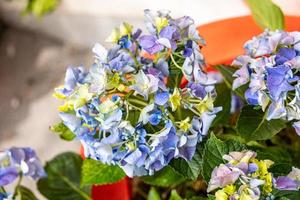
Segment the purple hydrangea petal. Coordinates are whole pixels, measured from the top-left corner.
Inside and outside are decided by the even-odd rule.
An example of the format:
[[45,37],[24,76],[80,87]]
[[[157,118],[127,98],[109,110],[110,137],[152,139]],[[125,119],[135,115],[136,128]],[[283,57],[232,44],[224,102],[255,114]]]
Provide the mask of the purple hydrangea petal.
[[151,54],[154,54],[158,52],[163,50],[164,48],[165,47],[161,44],[157,43],[157,38],[155,36],[151,35],[144,35],[139,38],[139,43],[144,50]]
[[276,189],[283,190],[298,190],[298,186],[299,187],[295,182],[295,181],[290,178],[286,176],[281,176],[275,179],[275,185]]
[[291,69],[287,66],[282,65],[272,68],[267,68],[267,74],[268,72],[267,81],[267,86],[269,90],[271,98],[272,97],[276,102],[280,96],[289,91],[294,90],[294,88],[293,86],[289,84],[289,81],[287,77],[290,70]]
[[16,180],[19,175],[19,174],[18,170],[14,167],[6,167],[8,168],[6,168],[1,169],[0,167],[0,186],[4,186],[10,184],[15,180]]
[[208,185],[207,192],[210,192],[218,188],[222,188],[228,185],[235,183],[235,182],[239,177],[241,173],[238,171],[233,171],[225,165],[221,164],[220,166],[214,168],[214,169],[211,175],[211,178]]
[[245,93],[245,97],[248,103],[248,104],[253,105],[259,105],[259,97],[257,92],[254,93],[250,90],[252,89],[247,89]]
[[271,103],[268,110],[267,116],[267,120],[275,119],[279,119],[284,117],[284,115],[285,117],[287,112],[282,98],[281,97],[278,101],[274,102]]

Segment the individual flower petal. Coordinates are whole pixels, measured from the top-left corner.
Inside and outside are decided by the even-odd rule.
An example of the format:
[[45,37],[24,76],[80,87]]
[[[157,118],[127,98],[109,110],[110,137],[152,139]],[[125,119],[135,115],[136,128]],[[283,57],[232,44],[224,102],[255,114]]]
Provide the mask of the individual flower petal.
[[233,75],[233,77],[237,77],[233,82],[232,89],[234,90],[243,85],[244,85],[249,82],[250,76],[248,68],[248,63],[250,59],[249,57],[245,56],[239,56],[233,63],[233,65],[241,65],[242,67],[236,71]]
[[231,152],[227,155],[224,155],[223,158],[224,159],[228,161],[229,161],[230,164],[237,165],[240,163],[246,163],[248,164],[250,160],[250,159],[255,158],[257,154],[255,152],[251,151],[243,151],[241,152]]
[[272,68],[267,68],[267,74],[268,72],[267,81],[267,86],[269,90],[270,94],[270,95],[275,101],[279,99],[282,95],[289,91],[294,90],[294,87],[289,83],[289,79],[293,78],[287,78],[291,72],[290,68],[282,65],[283,66],[280,66]]
[[211,178],[208,185],[207,192],[210,192],[218,188],[222,188],[228,185],[235,183],[235,182],[239,177],[241,173],[239,172],[241,171],[234,171],[229,168],[225,165],[221,164],[221,165],[215,168],[214,169],[211,175]]
[[178,149],[180,157],[184,158],[186,160],[190,160],[192,159],[194,155],[196,150],[196,146],[198,142],[198,135],[196,134],[192,135],[188,135],[184,134],[180,137],[179,142]]
[[293,190],[297,191],[299,188],[299,184],[298,184],[293,180],[290,178],[286,176],[281,176],[275,179],[275,185],[276,189],[283,190]]
[[14,167],[7,167],[9,168],[5,168],[1,169],[0,167],[0,186],[5,186],[12,183],[15,179],[16,180],[19,175],[19,174],[18,170]]
[[155,77],[153,75],[149,74],[146,75],[143,71],[139,71],[137,75],[135,75],[135,84],[130,87],[146,99],[148,99],[148,95],[154,93],[158,90],[158,84],[159,80]]
[[276,53],[275,61],[277,65],[281,65],[288,61],[293,59],[297,54],[295,50],[290,48],[281,48],[277,54]]
[[167,92],[158,92],[160,93],[156,93],[155,98],[155,103],[158,105],[162,106],[166,104],[168,102],[169,98],[169,93]]
[[286,117],[286,109],[284,105],[283,99],[281,98],[276,102],[272,102],[269,107],[267,116],[267,120],[275,119],[279,119],[284,117],[285,115]]
[[139,43],[144,50],[151,54],[154,54],[158,52],[163,50],[164,49],[164,45],[161,44],[157,42],[157,38],[155,36],[149,35],[144,35],[139,38]]
[[98,59],[102,62],[106,62],[107,60],[108,52],[101,44],[97,43],[96,43],[93,48],[92,50],[96,57]]
[[175,88],[172,95],[171,95],[169,99],[171,106],[173,112],[177,110],[180,107],[181,103],[181,97],[180,92],[178,88]]

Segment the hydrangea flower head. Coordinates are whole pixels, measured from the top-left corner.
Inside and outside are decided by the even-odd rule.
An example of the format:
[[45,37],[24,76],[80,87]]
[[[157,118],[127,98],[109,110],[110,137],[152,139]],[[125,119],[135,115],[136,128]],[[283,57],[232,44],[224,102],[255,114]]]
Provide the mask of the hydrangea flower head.
[[[81,142],[84,148],[85,156],[107,164],[118,165],[131,177],[135,176],[150,175],[166,166],[174,158],[182,158],[186,160],[191,160],[195,152],[197,143],[201,141],[207,134],[210,126],[217,113],[222,108],[216,108],[213,104],[216,94],[214,87],[215,81],[204,69],[204,62],[199,45],[203,44],[203,40],[199,35],[194,25],[194,21],[189,17],[173,19],[168,11],[160,11],[156,13],[146,9],[145,14],[148,34],[142,34],[140,29],[135,30],[130,24],[124,23],[109,36],[108,41],[113,43],[113,47],[107,50],[99,44],[94,45],[95,62],[89,70],[80,67],[67,69],[65,84],[55,90],[55,96],[63,100],[63,104],[59,109],[59,115],[65,127],[72,131]],[[184,86],[180,86],[182,77],[189,82]]]
[[256,157],[256,152],[246,150],[241,152],[231,152],[227,155],[224,155],[223,158],[228,163],[215,167],[211,175],[211,178],[209,182],[207,191],[211,192],[218,189],[215,193],[216,200],[242,200],[263,199],[271,195],[272,190],[273,192],[273,176],[268,170],[273,163],[272,161],[268,160],[258,160]]
[[300,117],[299,113],[300,105],[299,87],[300,83],[300,47],[299,49],[300,36],[300,32],[267,31],[249,41],[244,46],[246,54],[236,58],[232,65],[238,66],[239,68],[234,74],[235,79],[233,83],[233,90],[243,85],[248,84],[248,88],[245,93],[245,97],[249,105],[260,106],[262,110],[267,112],[267,119],[281,119],[293,122],[293,125],[298,135],[300,135],[299,124]]
[[16,148],[14,147],[0,152],[0,186],[4,186],[9,184],[16,180],[19,176],[20,174],[26,176],[28,176],[35,180],[46,176],[46,174],[34,150],[30,148]]

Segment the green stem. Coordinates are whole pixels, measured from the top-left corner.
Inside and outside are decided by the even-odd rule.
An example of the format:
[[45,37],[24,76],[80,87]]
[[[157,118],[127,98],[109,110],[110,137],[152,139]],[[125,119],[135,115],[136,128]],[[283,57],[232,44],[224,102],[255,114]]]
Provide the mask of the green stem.
[[125,102],[126,110],[126,115],[125,120],[127,120],[129,116],[129,109],[128,104],[129,103]]
[[23,176],[22,172],[21,174],[20,172],[20,177],[15,188],[15,189],[12,199],[15,200],[18,194],[18,190],[22,180]]
[[173,123],[174,121],[175,123],[175,119],[171,112],[168,112],[168,115]]
[[0,188],[0,193],[6,193],[6,191],[4,187],[2,185]]
[[136,109],[141,111],[142,109],[132,104],[128,101],[128,103],[127,101],[128,105]]
[[199,116],[201,116],[201,114],[197,111],[194,109],[190,107],[191,108],[187,108],[190,110],[195,114]]
[[201,103],[201,100],[197,99],[193,99],[189,98],[188,101],[188,102],[193,103]]
[[126,50],[126,51],[134,61],[135,65],[136,65],[138,70],[140,69],[140,65],[136,57],[137,56],[134,56],[132,52],[130,50]]
[[173,53],[174,55],[180,58],[184,58],[181,54],[174,52]]
[[128,102],[137,104],[142,106],[146,106],[149,104],[143,101],[138,99],[128,98],[127,100]]
[[170,57],[172,61],[175,66],[176,67],[181,70],[183,69],[178,65],[173,56],[171,52]]

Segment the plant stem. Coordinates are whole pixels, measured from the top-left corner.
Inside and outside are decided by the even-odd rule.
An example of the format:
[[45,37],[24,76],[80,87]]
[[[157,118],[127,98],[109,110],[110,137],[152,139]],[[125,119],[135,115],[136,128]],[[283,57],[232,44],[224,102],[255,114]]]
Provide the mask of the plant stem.
[[171,112],[168,112],[168,116],[170,117],[171,121],[175,123],[175,119]]
[[127,120],[129,116],[129,109],[128,102],[125,102],[126,110],[126,115],[125,120]]
[[12,199],[15,200],[18,194],[18,190],[22,180],[23,176],[22,172],[21,174],[20,172],[20,177],[15,188],[15,189]]
[[140,68],[140,65],[136,57],[137,56],[134,56],[132,52],[129,50],[125,51],[128,53],[133,60],[136,66],[137,66],[137,70],[141,69]]
[[128,98],[127,100],[128,102],[137,104],[142,106],[146,106],[149,104],[143,101],[138,99]]
[[141,111],[142,109],[132,104],[128,101],[127,100],[128,105],[136,109]]
[[172,54],[171,52],[170,57],[172,61],[175,66],[176,67],[181,70],[182,70],[182,67],[179,66],[175,60]]
[[6,193],[6,191],[4,187],[2,185],[0,188],[0,193]]

